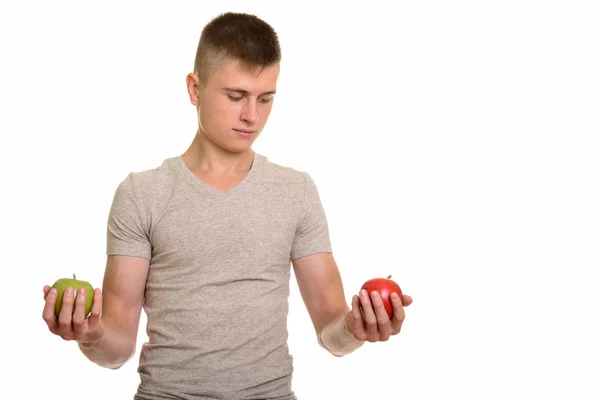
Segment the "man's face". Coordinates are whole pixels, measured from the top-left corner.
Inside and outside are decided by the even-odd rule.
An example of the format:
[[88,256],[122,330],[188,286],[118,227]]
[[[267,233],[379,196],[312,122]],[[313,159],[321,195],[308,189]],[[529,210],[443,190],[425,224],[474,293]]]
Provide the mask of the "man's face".
[[274,94],[279,73],[279,64],[259,71],[248,71],[240,67],[236,61],[230,60],[224,63],[224,67],[213,72],[205,85],[193,86],[194,81],[188,76],[188,87],[193,105],[199,106],[198,115],[200,133],[213,143],[230,152],[238,153],[248,150],[264,128],[272,108]]

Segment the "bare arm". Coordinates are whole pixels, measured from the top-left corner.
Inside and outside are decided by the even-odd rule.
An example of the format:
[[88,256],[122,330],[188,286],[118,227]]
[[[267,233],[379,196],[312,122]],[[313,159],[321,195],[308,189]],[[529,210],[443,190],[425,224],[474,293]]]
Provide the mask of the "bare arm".
[[389,318],[382,300],[377,292],[373,291],[370,297],[365,291],[361,291],[360,295],[352,295],[352,310],[347,305],[340,275],[333,255],[329,253],[320,253],[293,260],[294,270],[302,296],[315,328],[320,345],[335,356],[344,356],[356,350],[367,341],[371,342],[386,341],[393,335],[397,335],[400,331],[405,315],[403,307],[412,304],[412,298],[404,293],[402,299],[398,296],[391,296],[394,311],[393,318]]
[[334,355],[341,356],[350,353],[362,345],[364,341],[357,340],[348,328],[346,319],[351,318],[352,313],[346,302],[341,277],[335,259],[331,253],[318,253],[293,260],[294,271],[302,297],[314,326],[317,336],[320,345]]
[[108,256],[103,285],[102,306],[102,320],[104,327],[103,335],[97,340],[91,342],[79,341],[79,347],[86,357],[101,366],[114,369],[122,366],[135,354],[138,328],[143,302],[146,282],[149,266],[149,260],[144,258],[121,256]]
[[300,292],[316,331],[320,332],[331,320],[336,319],[344,315],[350,310],[346,302],[340,274],[332,254],[328,253],[320,253],[296,259],[292,261],[296,278]]

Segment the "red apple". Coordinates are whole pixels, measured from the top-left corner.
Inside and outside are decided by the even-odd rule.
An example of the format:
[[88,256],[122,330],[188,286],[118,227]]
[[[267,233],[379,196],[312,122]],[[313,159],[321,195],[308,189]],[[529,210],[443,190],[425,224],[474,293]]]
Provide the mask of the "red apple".
[[363,284],[361,290],[365,289],[369,295],[374,291],[378,292],[383,302],[386,312],[391,319],[393,315],[393,307],[391,302],[390,295],[395,291],[400,297],[402,300],[402,292],[398,284],[392,280],[391,281],[391,275],[386,278],[376,278],[369,280]]

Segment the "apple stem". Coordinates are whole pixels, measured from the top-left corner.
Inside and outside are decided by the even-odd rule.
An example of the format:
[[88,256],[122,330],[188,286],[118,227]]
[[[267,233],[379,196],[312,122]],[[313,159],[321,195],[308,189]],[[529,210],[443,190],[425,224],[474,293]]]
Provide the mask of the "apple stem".
[[388,279],[391,279],[392,275],[390,275],[386,278]]
[[76,277],[76,275],[74,272],[73,274],[73,278],[75,281]]

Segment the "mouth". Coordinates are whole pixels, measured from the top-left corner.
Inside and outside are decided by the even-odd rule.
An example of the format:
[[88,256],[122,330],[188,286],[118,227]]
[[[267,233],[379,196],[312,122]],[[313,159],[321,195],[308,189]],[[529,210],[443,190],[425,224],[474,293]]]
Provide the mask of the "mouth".
[[254,130],[236,129],[234,128],[233,130],[240,135],[244,137],[248,137],[256,133],[256,131]]

